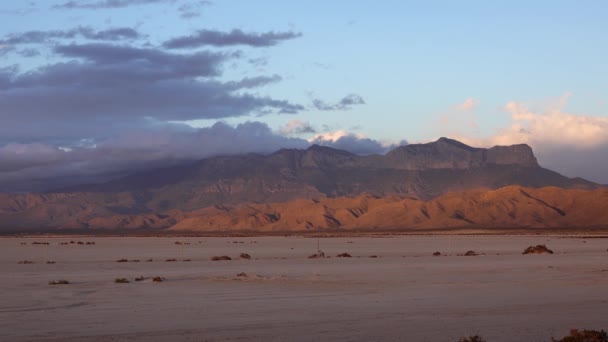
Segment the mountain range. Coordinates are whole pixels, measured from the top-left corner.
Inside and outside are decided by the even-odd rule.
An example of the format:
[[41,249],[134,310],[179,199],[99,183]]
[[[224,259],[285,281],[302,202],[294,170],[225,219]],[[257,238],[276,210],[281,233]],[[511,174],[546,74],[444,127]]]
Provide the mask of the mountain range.
[[211,157],[191,164],[151,170],[101,184],[84,185],[42,193],[18,194],[0,194],[0,229],[7,231],[66,228],[95,229],[156,229],[210,231],[237,230],[254,230],[377,229],[402,229],[460,227],[520,227],[607,226],[608,192],[602,186],[580,178],[568,178],[539,165],[530,147],[526,145],[498,146],[487,149],[472,147],[451,139],[443,138],[431,143],[400,146],[383,155],[358,156],[345,151],[314,145],[305,150],[283,149],[269,155],[255,154]]

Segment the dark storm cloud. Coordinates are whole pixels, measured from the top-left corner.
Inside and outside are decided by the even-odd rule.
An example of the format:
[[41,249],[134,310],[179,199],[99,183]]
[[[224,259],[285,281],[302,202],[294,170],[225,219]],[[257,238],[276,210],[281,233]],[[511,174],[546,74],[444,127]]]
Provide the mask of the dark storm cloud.
[[73,0],[51,7],[54,9],[103,9],[122,8],[137,5],[159,4],[166,3],[172,4],[178,0],[110,0],[88,1],[81,1]]
[[0,134],[5,137],[36,136],[47,138],[60,136],[79,137],[94,137],[138,125],[145,119],[172,121],[234,117],[264,112],[291,114],[304,110],[303,106],[286,101],[247,93],[248,89],[257,88],[280,80],[279,76],[262,76],[224,82],[216,79],[222,72],[222,66],[226,61],[239,58],[239,53],[199,52],[188,54],[175,54],[156,49],[105,44],[57,45],[52,51],[59,56],[74,59],[70,61],[47,65],[32,71],[20,74],[16,68],[5,68],[0,70],[0,107],[4,108],[0,115],[3,123],[0,127]]
[[[187,126],[165,124],[144,128],[140,127],[109,139],[96,142],[95,147],[86,147],[74,146],[68,149],[41,143],[19,144],[13,143],[0,148],[0,191],[24,192],[54,189],[77,184],[105,181],[139,171],[179,164],[217,155],[231,155],[249,153],[271,153],[282,148],[307,148],[312,144],[304,139],[286,137],[271,130],[264,122],[247,122],[234,127],[220,122],[210,127],[195,129]],[[367,154],[384,152],[388,148],[371,139],[348,136],[333,142],[319,140],[311,142],[343,149],[355,153]]]
[[[309,145],[305,140],[285,137],[275,133],[265,124],[260,122],[247,122],[233,127],[223,123],[217,123],[211,127],[196,129],[180,125],[162,125],[145,129],[136,129],[110,139],[97,142],[95,148],[74,147],[69,149],[61,149],[55,146],[40,143],[22,144],[10,144],[0,148],[0,191],[28,191],[55,188],[82,183],[102,181],[146,169],[177,164],[212,156],[248,153],[270,153],[282,148],[305,148]],[[32,179],[38,180],[32,183]]]
[[313,106],[318,110],[325,111],[348,110],[354,107],[352,106],[365,104],[364,100],[361,96],[354,94],[349,94],[337,103],[330,104],[318,99],[313,99]]
[[112,28],[109,29],[96,31],[90,27],[79,27],[69,30],[32,31],[10,34],[4,37],[4,39],[0,40],[0,44],[9,45],[32,44],[36,44],[47,43],[55,39],[73,39],[79,37],[91,40],[110,41],[115,41],[127,39],[135,39],[140,38],[140,34],[134,29],[126,27]]
[[201,30],[192,35],[177,37],[166,41],[163,46],[170,49],[195,48],[206,46],[212,46],[223,47],[228,46],[243,45],[255,47],[264,47],[273,46],[282,41],[300,37],[303,34],[295,32],[268,32],[259,34],[257,33],[246,33],[239,29],[235,29],[229,32],[225,32],[212,30]]

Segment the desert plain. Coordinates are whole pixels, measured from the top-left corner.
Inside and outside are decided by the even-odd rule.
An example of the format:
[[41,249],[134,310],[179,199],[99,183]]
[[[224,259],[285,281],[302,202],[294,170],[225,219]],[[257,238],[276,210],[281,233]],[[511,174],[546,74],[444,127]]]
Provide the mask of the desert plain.
[[[10,237],[0,238],[0,341],[247,341],[457,341],[459,337],[479,334],[489,341],[546,341],[566,335],[570,328],[601,330],[608,328],[608,238],[593,236],[518,235],[511,236],[421,235],[417,236],[313,237],[290,236],[286,237]],[[544,243],[555,254],[521,255],[525,247]],[[308,258],[319,249],[325,253],[326,258]],[[233,260],[211,261],[211,257],[227,255]],[[54,280],[68,280],[68,285],[48,285]],[[115,283],[115,278],[126,278],[130,283]],[[478,256],[463,256],[469,250],[475,251]],[[163,277],[163,282],[152,282],[153,277]],[[249,254],[250,259],[240,258],[241,253]],[[346,252],[353,257],[335,257]]]

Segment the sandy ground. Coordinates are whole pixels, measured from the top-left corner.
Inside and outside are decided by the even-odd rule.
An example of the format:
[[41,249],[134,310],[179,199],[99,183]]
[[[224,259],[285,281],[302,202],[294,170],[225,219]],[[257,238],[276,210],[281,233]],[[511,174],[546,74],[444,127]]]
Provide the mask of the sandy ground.
[[[318,239],[305,237],[192,238],[0,238],[0,341],[227,341],[322,341],[455,341],[463,335],[480,334],[490,341],[546,341],[566,334],[569,328],[608,329],[608,239],[572,238],[537,236],[407,236],[384,238],[320,238],[320,247],[331,259],[307,259],[317,248]],[[524,248],[534,244],[545,244],[557,253],[552,255],[520,255]],[[166,278],[165,282],[133,281],[139,275],[146,277],[160,276]],[[95,241],[95,245],[59,245],[70,240]],[[213,255],[229,255],[236,260],[214,262],[209,260]],[[48,285],[49,280],[70,280],[70,285]],[[458,256],[468,250],[486,254],[474,257]],[[114,284],[117,277],[129,278],[130,284]],[[252,255],[252,260],[238,260],[242,252]],[[335,258],[341,252],[349,252],[353,258]],[[142,260],[138,262],[116,263],[121,258]],[[169,258],[192,260],[188,262],[164,262]],[[50,245],[32,245],[33,241],[47,241]],[[437,250],[449,256],[430,256]],[[32,260],[35,264],[17,264],[23,260]],[[239,272],[246,272],[249,277],[236,277]],[[174,241],[185,241],[188,245],[176,245]],[[57,263],[44,264],[45,258]]]

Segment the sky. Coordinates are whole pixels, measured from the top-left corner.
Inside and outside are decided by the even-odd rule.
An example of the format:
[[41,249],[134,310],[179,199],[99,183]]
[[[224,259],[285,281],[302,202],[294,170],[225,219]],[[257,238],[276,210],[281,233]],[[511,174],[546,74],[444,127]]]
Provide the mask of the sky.
[[33,191],[81,183],[104,181],[143,169],[176,164],[220,154],[269,153],[281,148],[304,148],[315,143],[343,149],[359,154],[384,153],[398,145],[431,142],[444,135],[477,147],[525,143],[531,145],[541,165],[571,177],[582,177],[608,185],[608,45],[604,43],[608,34],[607,1],[397,1],[161,0],[27,0],[0,3],[0,191]]

